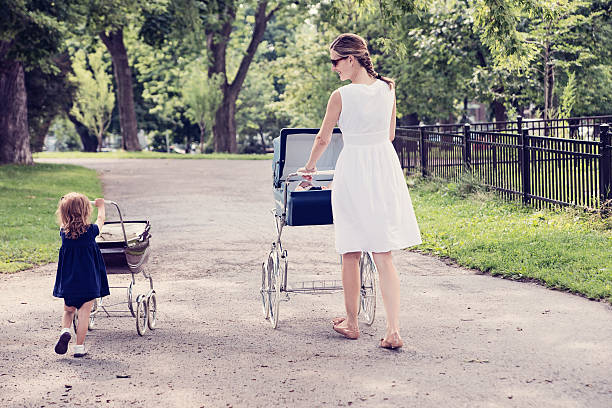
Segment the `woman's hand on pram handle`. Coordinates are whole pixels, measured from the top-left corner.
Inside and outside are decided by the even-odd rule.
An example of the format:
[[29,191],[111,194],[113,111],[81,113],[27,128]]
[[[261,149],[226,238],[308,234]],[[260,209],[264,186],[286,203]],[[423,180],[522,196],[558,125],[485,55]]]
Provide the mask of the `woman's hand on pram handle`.
[[303,179],[310,181],[312,180],[313,176],[317,171],[316,167],[309,168],[306,166],[303,167],[298,169],[296,172],[298,175],[302,176]]
[[300,168],[294,173],[290,173],[286,178],[286,182],[298,181],[298,180],[302,179],[310,181],[316,176],[323,176],[327,178],[332,179],[334,174],[334,170],[320,170],[322,171],[317,170],[304,172],[302,170],[305,168]]

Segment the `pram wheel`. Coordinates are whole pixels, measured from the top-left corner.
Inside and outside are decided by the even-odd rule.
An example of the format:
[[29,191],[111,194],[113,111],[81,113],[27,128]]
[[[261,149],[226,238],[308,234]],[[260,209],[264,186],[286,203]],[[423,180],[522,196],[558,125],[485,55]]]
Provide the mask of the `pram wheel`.
[[128,288],[127,289],[127,301],[129,310],[132,316],[132,317],[136,317],[136,314],[133,308],[133,290],[132,292],[133,286],[133,282],[130,282],[130,284]]
[[148,309],[147,316],[148,314],[147,322],[148,328],[152,330],[154,330],[156,326],[156,317],[157,309],[156,300],[156,296],[154,291],[152,291],[152,292],[149,296],[147,301]]
[[362,252],[360,260],[360,275],[361,279],[360,298],[360,312],[364,318],[367,325],[372,325],[375,317],[376,299],[376,267],[373,261],[371,253],[367,252]]
[[[95,314],[97,313],[99,305],[98,304],[99,300],[98,299],[94,299],[94,300],[90,314],[88,325],[88,330],[93,330],[95,325]],[[100,299],[100,304],[101,302],[101,297]]]
[[262,279],[260,291],[261,301],[262,301],[263,313],[265,319],[269,318],[268,294],[268,280],[267,278],[268,274],[268,270],[267,266],[269,262],[269,258],[267,262],[262,262]]
[[278,323],[278,317],[280,300],[281,276],[279,262],[278,250],[276,245],[274,243],[268,259],[268,266],[267,270],[268,274],[268,300],[270,321],[273,328],[276,328]]
[[136,314],[136,326],[138,334],[142,336],[146,333],[148,317],[148,312],[147,301],[144,295],[139,295],[136,302],[137,303]]

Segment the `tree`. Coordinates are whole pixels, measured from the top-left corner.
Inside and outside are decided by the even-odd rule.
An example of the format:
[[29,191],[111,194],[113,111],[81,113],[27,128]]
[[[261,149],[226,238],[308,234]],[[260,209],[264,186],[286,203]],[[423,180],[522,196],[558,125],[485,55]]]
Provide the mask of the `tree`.
[[271,136],[276,136],[278,130],[288,123],[288,119],[281,110],[276,109],[280,96],[274,85],[278,78],[276,78],[273,61],[262,58],[259,62],[255,63],[250,70],[236,105],[236,118],[238,137],[239,152],[248,153],[264,153],[268,147],[268,142]]
[[307,20],[296,26],[291,35],[287,37],[287,42],[281,46],[279,58],[271,65],[279,76],[278,80],[283,87],[283,91],[278,102],[273,105],[288,119],[291,126],[302,127],[319,127],[323,118],[328,100],[332,91],[340,85],[337,75],[330,70],[329,55],[326,47],[337,33],[334,29],[321,32],[312,22]]
[[47,1],[8,0],[3,5],[3,9],[0,15],[0,164],[9,163],[19,163],[28,164],[33,162],[29,144],[29,138],[27,104],[27,96],[25,84],[25,69],[39,68],[46,72],[53,72],[54,68],[50,58],[59,51],[64,23],[74,23],[75,18],[68,0]]
[[[245,2],[231,1],[219,1],[175,0],[176,10],[180,12],[180,18],[196,30],[195,37],[201,32],[206,40],[209,61],[208,76],[212,77],[220,74],[224,79],[221,85],[221,89],[223,97],[215,116],[215,124],[213,128],[215,151],[226,152],[233,152],[237,150],[235,113],[237,100],[248,71],[259,45],[263,39],[268,23],[281,10],[287,10],[292,13],[303,9],[295,3],[306,3],[281,0],[273,3],[267,0],[262,0]],[[230,74],[231,69],[228,64],[228,47],[237,24],[247,23],[250,27],[247,46],[245,50],[239,53],[240,57],[236,67],[235,75]]]
[[207,124],[210,127],[214,126],[215,115],[222,98],[220,86],[224,79],[218,74],[209,78],[206,70],[202,70],[202,65],[196,60],[188,69],[183,79],[183,85],[181,89],[182,100],[186,108],[185,115],[191,122],[197,124],[200,130],[200,152],[204,153],[205,149],[206,131]]
[[99,151],[103,144],[103,136],[110,123],[112,111],[115,104],[115,99],[112,87],[112,80],[106,71],[108,64],[103,59],[103,50],[99,45],[92,54],[87,55],[83,49],[76,51],[73,61],[73,68],[74,74],[70,79],[78,84],[75,102],[70,113],[80,122],[84,124],[97,138]]
[[108,50],[112,58],[114,75],[116,83],[117,99],[118,104],[123,148],[129,151],[141,150],[137,135],[137,121],[134,103],[134,92],[132,78],[132,73],[124,40],[124,31],[141,19],[143,14],[152,10],[165,9],[167,1],[163,0],[143,1],[119,0],[101,2],[89,2],[87,26],[89,32],[99,37]]
[[15,163],[31,164],[33,161],[30,149],[27,116],[27,99],[25,85],[23,63],[8,57],[8,53],[14,41],[0,41],[0,164]]
[[57,116],[64,112],[69,112],[72,107],[76,86],[69,82],[68,77],[71,67],[70,58],[67,52],[63,52],[51,58],[52,66],[57,69],[45,71],[39,67],[30,70],[25,73],[25,82],[27,98],[28,123],[30,135],[30,147],[33,153],[42,151],[44,140],[52,123]]

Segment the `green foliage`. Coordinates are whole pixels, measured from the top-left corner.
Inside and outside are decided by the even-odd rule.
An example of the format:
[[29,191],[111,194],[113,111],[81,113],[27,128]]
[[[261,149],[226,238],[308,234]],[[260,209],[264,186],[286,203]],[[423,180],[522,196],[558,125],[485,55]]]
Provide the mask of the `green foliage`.
[[193,50],[186,43],[173,39],[168,39],[160,45],[151,46],[137,38],[135,29],[128,29],[126,33],[126,43],[130,50],[131,64],[134,68],[134,73],[138,81],[137,96],[141,113],[139,120],[140,127],[145,131],[150,142],[154,149],[165,150],[167,140],[169,144],[178,143],[184,143],[187,138],[198,137],[197,126],[194,133],[184,114],[186,108],[181,98],[181,79],[188,64],[202,57],[202,49]]
[[558,118],[563,119],[570,118],[573,107],[576,102],[576,78],[574,73],[570,72],[568,76],[568,80],[562,94],[559,109]]
[[59,69],[47,72],[38,66],[25,72],[25,77],[27,100],[28,121],[30,136],[30,146],[32,152],[41,151],[44,144],[44,140],[49,126],[56,116],[71,109],[77,87],[68,80],[69,57],[66,53],[53,57],[51,63]]
[[55,138],[55,149],[58,151],[73,151],[82,149],[82,142],[73,125],[63,114],[55,119],[52,125],[50,126],[48,134]]
[[473,194],[457,193],[461,188],[454,184],[414,180],[411,192],[423,239],[419,250],[455,260],[459,265],[514,279],[535,279],[551,287],[578,293],[594,299],[606,298],[612,302],[612,228],[600,218],[579,211],[567,209],[555,211],[538,210],[502,201],[491,195],[480,192]]
[[328,45],[336,34],[320,33],[312,23],[306,22],[296,28],[293,35],[284,45],[281,56],[274,63],[275,70],[280,74],[279,83],[284,89],[279,102],[274,105],[284,115],[289,119],[289,125],[295,127],[319,127],[324,116],[328,100],[333,90],[342,85],[338,80],[337,75],[330,70]]
[[88,54],[82,49],[78,50],[74,56],[72,65],[74,74],[70,79],[78,84],[78,88],[74,104],[71,113],[93,133],[98,137],[98,148],[102,147],[104,134],[110,123],[111,115],[115,102],[115,96],[113,92],[111,76],[107,72],[110,63],[104,60],[104,49],[98,43],[95,52]]
[[32,68],[38,68],[47,73],[57,71],[57,67],[51,62],[51,57],[57,53],[61,47],[63,37],[68,27],[78,24],[81,18],[81,1],[56,0],[52,1],[6,0],[2,5],[2,11],[0,15],[0,42],[10,43],[10,47],[3,49],[0,55],[0,59],[16,60],[24,62],[25,66]]
[[[206,128],[211,129],[214,124],[215,117],[215,113],[222,99],[221,85],[224,81],[222,74],[214,74],[209,79],[205,64],[198,60],[188,66],[182,78],[182,85],[181,90],[182,102],[186,108],[185,115],[191,122],[198,125],[200,129],[202,137],[200,141],[201,146],[201,152],[205,152],[203,147],[206,142],[204,138]],[[208,139],[212,142],[212,136]]]
[[78,166],[49,164],[36,164],[32,166],[20,166],[10,165],[0,166],[0,239],[0,273],[13,272],[56,261],[60,245],[59,230],[55,217],[58,202],[61,196],[70,191],[80,192],[93,199],[102,195],[102,188],[95,171]]

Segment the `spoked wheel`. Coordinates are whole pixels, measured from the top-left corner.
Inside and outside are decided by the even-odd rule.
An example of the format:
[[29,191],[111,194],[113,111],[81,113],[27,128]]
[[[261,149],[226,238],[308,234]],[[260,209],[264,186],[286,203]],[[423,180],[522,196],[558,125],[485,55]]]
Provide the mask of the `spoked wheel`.
[[269,317],[273,328],[276,328],[278,323],[278,318],[280,299],[281,278],[278,253],[275,245],[274,245],[268,258],[267,270],[268,274],[268,301]]
[[97,313],[99,305],[98,304],[98,299],[94,299],[91,312],[90,315],[88,325],[88,330],[93,330],[95,325],[95,314]]
[[156,296],[154,290],[150,295],[147,302],[148,307],[147,318],[147,324],[149,329],[154,330],[156,327],[156,315],[157,311]]
[[266,262],[262,262],[262,271],[261,284],[260,293],[262,304],[264,318],[267,319],[269,318],[268,293],[268,270],[269,256]]
[[127,301],[129,310],[132,316],[132,317],[136,317],[136,314],[133,308],[133,282],[130,282],[130,284],[127,290]]
[[376,267],[370,252],[362,252],[360,260],[360,275],[361,279],[360,298],[360,314],[364,317],[366,325],[372,325],[375,317],[376,299]]
[[138,334],[142,337],[145,333],[147,328],[148,314],[148,307],[146,299],[143,295],[139,295],[136,302],[137,303],[136,312],[136,326]]

